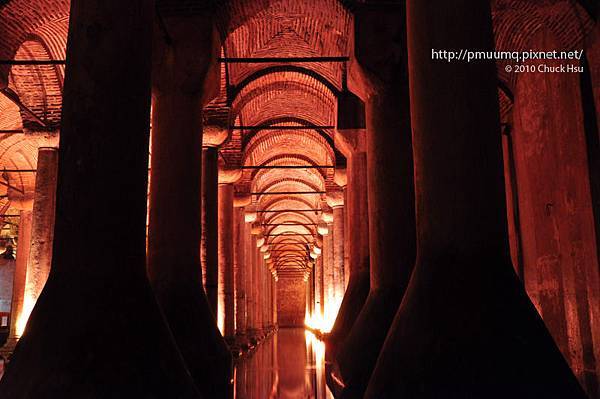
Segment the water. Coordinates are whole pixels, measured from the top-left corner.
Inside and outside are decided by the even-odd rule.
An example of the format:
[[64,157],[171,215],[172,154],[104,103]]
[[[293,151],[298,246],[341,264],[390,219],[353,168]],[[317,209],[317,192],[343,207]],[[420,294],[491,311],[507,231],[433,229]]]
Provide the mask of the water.
[[324,344],[303,329],[299,328],[291,329],[287,328],[280,330],[265,342],[251,355],[240,360],[235,369],[235,399],[334,399],[326,386],[325,373]]

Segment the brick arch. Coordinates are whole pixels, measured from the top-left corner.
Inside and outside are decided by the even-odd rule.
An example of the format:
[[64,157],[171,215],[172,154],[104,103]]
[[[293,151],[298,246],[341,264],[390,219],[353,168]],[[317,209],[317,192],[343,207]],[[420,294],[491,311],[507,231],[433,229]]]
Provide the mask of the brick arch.
[[[30,131],[55,129],[60,123],[62,104],[63,74],[61,67],[53,65],[16,65],[11,68],[9,88],[17,94],[20,102],[24,104],[37,118],[41,119],[46,126],[40,125],[38,121],[27,112],[21,111],[23,122],[23,128]],[[22,43],[16,53],[15,58],[21,60],[48,60],[53,59],[50,48],[37,35],[29,35],[27,40]]]
[[257,124],[262,120],[287,116],[293,117],[316,118],[322,124],[333,125],[335,120],[334,113],[337,103],[335,93],[320,81],[309,75],[297,72],[288,71],[284,72],[275,72],[261,77],[248,83],[232,101],[232,111],[231,118],[235,120],[239,115],[246,124]]
[[[232,0],[221,10],[221,30],[224,41],[225,52],[228,57],[258,57],[281,56],[281,49],[285,47],[287,55],[300,56],[314,56],[347,55],[349,34],[353,16],[338,0],[292,0],[258,1]],[[310,68],[334,82],[341,88],[342,70],[343,66],[339,64],[323,63],[310,64]],[[236,84],[257,70],[275,65],[230,65],[230,75],[233,83]]]
[[311,160],[314,164],[327,165],[331,166],[335,164],[334,153],[325,139],[313,130],[308,129],[306,130],[300,130],[262,131],[255,135],[249,143],[244,152],[242,165],[263,165],[269,160],[273,160],[274,157],[284,155],[294,156],[295,155],[301,155]]
[[262,169],[264,170],[259,170],[252,180],[252,191],[259,191],[276,181],[289,180],[287,179],[300,180],[308,182],[313,186],[316,187],[321,191],[325,190],[326,186],[325,179],[317,169],[291,169],[293,170],[285,169]]
[[[554,34],[560,47],[556,50],[570,50],[583,48],[583,42],[586,36],[593,28],[595,23],[581,3],[567,0],[552,0],[536,3],[524,0],[497,0],[493,9],[493,22],[496,45],[496,49],[500,51],[525,51],[530,49],[537,50],[532,47],[531,41],[541,29],[547,29]],[[498,62],[498,78],[513,90],[518,74],[506,73],[504,69],[506,62]]]
[[[69,14],[70,4],[70,0],[12,0],[0,9],[0,19],[3,23],[0,27],[0,59],[10,60],[14,59],[18,49],[30,34],[38,32],[39,36],[44,36],[42,31],[37,32],[46,24],[65,19]],[[0,87],[2,87],[2,82],[8,82],[8,75],[10,71],[10,66],[0,65]]]

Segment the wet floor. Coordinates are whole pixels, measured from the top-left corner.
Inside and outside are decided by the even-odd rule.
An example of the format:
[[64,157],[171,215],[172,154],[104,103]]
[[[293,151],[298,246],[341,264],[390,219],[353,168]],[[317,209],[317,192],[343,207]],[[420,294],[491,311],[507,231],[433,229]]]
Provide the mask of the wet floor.
[[334,399],[326,386],[325,375],[324,344],[302,328],[295,329],[281,329],[264,343],[250,356],[243,359],[237,364],[235,372],[235,399]]

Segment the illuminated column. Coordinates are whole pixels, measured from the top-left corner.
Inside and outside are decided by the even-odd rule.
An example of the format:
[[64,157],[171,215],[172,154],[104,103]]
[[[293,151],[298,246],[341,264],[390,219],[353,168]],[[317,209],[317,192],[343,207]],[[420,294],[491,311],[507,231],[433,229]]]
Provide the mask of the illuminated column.
[[264,320],[263,316],[264,298],[264,277],[262,271],[262,253],[257,247],[253,250],[255,254],[254,259],[255,297],[256,301],[255,315],[258,333],[262,339],[262,337],[264,330]]
[[327,201],[333,210],[333,229],[330,235],[332,245],[333,259],[333,280],[334,296],[336,303],[340,303],[343,297],[345,289],[344,273],[345,269],[345,257],[344,253],[345,237],[345,231],[344,227],[345,223],[344,197],[341,191],[334,194],[328,194]]
[[[351,66],[349,87],[365,101],[368,202],[369,226],[370,282],[369,295],[337,357],[341,377],[345,383],[345,389],[360,396],[364,393],[382,346],[409,282],[415,262],[416,250],[414,179],[409,99],[405,32],[403,24],[397,22],[405,20],[404,7],[386,7],[363,9],[357,12],[354,20],[356,28],[356,61]],[[384,56],[393,50],[400,53],[394,59]],[[383,51],[369,51],[375,46]]]
[[[202,200],[201,192],[202,162],[202,144],[225,140],[227,128],[203,124],[203,104],[215,96],[210,85],[219,80],[215,62],[220,46],[215,38],[210,17],[172,18],[165,21],[171,41],[165,41],[162,35],[155,40],[156,59],[171,61],[156,63],[153,76],[152,148],[148,245],[148,275],[156,296],[191,375],[205,397],[220,397],[229,391],[231,355],[219,331],[203,290],[200,251]],[[209,191],[216,208],[217,182]],[[197,78],[189,79],[190,68],[198,72]],[[216,243],[216,233],[208,236]],[[198,344],[198,337],[202,337],[202,344]]]
[[366,138],[364,129],[337,129],[335,135],[336,145],[347,158],[347,205],[348,261],[349,282],[340,309],[330,336],[331,342],[340,342],[344,340],[351,329],[365,301],[369,291],[369,230],[366,171],[367,169]]
[[45,284],[49,275],[52,258],[52,250],[54,231],[58,158],[58,149],[49,147],[40,147],[38,153],[38,157],[32,220],[29,259],[27,267],[24,302],[22,318],[27,319]]
[[218,232],[219,228],[218,223],[218,149],[215,144],[214,146],[203,146],[202,151],[202,235],[201,249],[202,267],[204,278],[204,285],[210,309],[217,318],[218,312]]
[[244,235],[244,250],[245,260],[244,267],[246,278],[245,277],[246,299],[246,333],[249,339],[254,333],[254,329],[256,328],[254,318],[254,295],[253,286],[254,280],[252,270],[252,252],[255,245],[251,232],[253,219],[249,221],[247,207],[246,208],[245,214]]
[[273,298],[273,324],[277,329],[278,325],[278,310],[277,312],[278,306],[277,287],[278,277],[275,271],[275,276],[274,276],[272,284]]
[[325,318],[329,323],[329,319],[333,318],[337,311],[336,307],[335,292],[335,281],[333,233],[333,212],[328,210],[326,218],[330,222],[325,225],[328,233],[323,238],[323,253],[324,293],[324,312]]
[[28,258],[29,258],[32,220],[32,210],[20,210],[16,263],[13,286],[13,291],[11,309],[11,321],[8,346],[13,346],[23,333],[29,312],[26,317],[23,313],[25,287]]
[[55,233],[51,269],[45,286],[30,316],[27,328],[15,350],[1,382],[0,398],[103,397],[160,398],[164,397],[197,398],[203,397],[197,390],[174,341],[146,277],[146,251],[145,244],[152,52],[153,2],[144,0],[119,1],[115,0],[73,0],[71,10],[60,141]]
[[[497,74],[495,61],[447,63],[431,59],[432,49],[477,49],[490,52],[494,47],[490,3],[476,0],[464,0],[459,2],[408,0],[407,5],[409,66],[416,194],[418,255],[410,286],[397,313],[371,378],[365,399],[378,399],[383,397],[456,398],[586,398],[583,392],[526,294],[510,263],[498,104]],[[390,18],[389,24],[398,23]]]
[[233,184],[219,184],[218,189],[218,205],[219,223],[218,240],[219,294],[218,319],[220,329],[224,337],[228,340],[232,340],[235,333],[235,323],[234,282],[233,243],[234,226],[233,213]]
[[254,251],[256,247],[256,238],[251,234],[252,226],[252,222],[254,222],[256,214],[252,214],[248,215],[248,211],[246,209],[245,238],[246,249],[245,252],[245,265],[246,275],[245,282],[246,302],[247,332],[248,338],[254,336],[256,328],[255,311],[254,279],[253,267],[254,257]]
[[240,341],[245,341],[248,326],[247,319],[247,300],[246,287],[248,275],[247,271],[246,254],[246,236],[245,209],[246,203],[238,198],[234,198],[234,258],[235,280],[235,298],[236,328],[236,335]]
[[264,330],[268,331],[270,327],[270,300],[269,277],[270,274],[266,265],[264,259],[261,259],[261,270],[263,282],[262,287],[263,285],[263,291],[264,296],[263,305],[263,326]]
[[224,337],[231,343],[235,335],[235,288],[234,249],[235,224],[234,217],[234,183],[238,181],[242,176],[242,169],[227,169],[220,166],[218,174],[219,183],[218,188],[218,267],[219,277],[218,284],[219,292],[218,317],[219,327]]

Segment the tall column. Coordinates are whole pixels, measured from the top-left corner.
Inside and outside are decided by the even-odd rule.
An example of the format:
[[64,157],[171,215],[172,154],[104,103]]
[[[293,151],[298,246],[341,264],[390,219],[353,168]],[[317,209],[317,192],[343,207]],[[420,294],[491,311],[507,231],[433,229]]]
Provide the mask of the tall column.
[[253,259],[253,246],[255,246],[254,242],[255,238],[251,234],[251,223],[246,222],[245,225],[245,264],[246,276],[245,280],[246,296],[247,334],[249,339],[254,333],[256,326],[254,315],[255,300],[254,296]]
[[29,258],[32,219],[32,210],[20,210],[18,237],[18,243],[16,258],[16,264],[13,285],[13,291],[11,307],[11,321],[9,337],[6,345],[10,347],[14,346],[23,333],[29,314],[24,317],[23,312],[25,288],[28,258]]
[[236,202],[234,201],[234,235],[233,245],[234,249],[235,297],[236,336],[239,342],[245,342],[247,330],[247,316],[246,318],[247,305],[246,290],[247,268],[245,252],[245,233],[244,208],[237,206]]
[[[153,2],[145,0],[120,1],[116,0],[74,0],[71,4],[70,25],[60,141],[54,249],[50,274],[0,384],[0,398],[7,398],[154,397],[200,398],[150,289],[145,271],[145,244],[150,106]],[[115,195],[106,195],[109,186]]]
[[[369,291],[369,229],[366,174],[367,164],[365,131],[361,129],[349,130],[338,130],[335,134],[336,145],[347,158],[347,225],[348,239],[347,243],[349,252],[348,261],[349,282],[333,328],[330,334],[330,342],[335,343],[340,343],[346,338],[363,306]],[[330,347],[335,351],[335,345]]]
[[344,292],[346,288],[344,277],[345,266],[344,263],[344,237],[345,233],[344,224],[344,206],[338,206],[333,208],[333,257],[334,265],[333,269],[335,285],[335,293],[336,301],[341,301],[344,296]]
[[315,314],[322,316],[323,314],[323,265],[322,260],[323,256],[319,256],[315,261],[315,267],[314,271],[315,277]]
[[[600,281],[596,242],[594,216],[590,156],[594,151],[587,146],[582,101],[571,101],[582,97],[579,74],[535,72],[521,77],[514,88],[513,140],[520,226],[522,231],[521,240],[523,280],[529,296],[536,305],[556,343],[591,398],[600,397]],[[549,30],[540,30],[531,40],[539,50],[560,48],[560,45]],[[559,68],[566,63],[562,60],[535,60],[528,63],[531,68],[551,67]]]
[[[346,382],[345,389],[357,397],[363,396],[387,333],[406,290],[415,263],[416,249],[414,179],[408,86],[408,74],[406,62],[405,10],[402,5],[395,7],[386,5],[359,10],[355,14],[356,33],[355,38],[356,63],[352,63],[350,75],[359,77],[350,82],[348,86],[366,89],[361,95],[365,100],[369,219],[376,222],[369,223],[370,289],[367,299],[348,337],[339,352],[337,359],[342,379]],[[390,52],[398,55],[392,59],[388,56]]]
[[[334,269],[333,238],[333,223],[327,223],[328,233],[323,238],[323,279],[324,315],[324,320],[328,320],[329,318],[335,310],[335,278]],[[332,217],[332,213],[330,213],[330,217]]]
[[254,273],[256,284],[255,282],[256,312],[256,317],[258,334],[262,338],[265,329],[264,320],[263,307],[264,309],[264,276],[262,272],[262,253],[259,249],[255,247],[254,250],[255,252]]
[[[218,198],[219,230],[218,234],[219,280],[219,323],[223,336],[232,343],[235,333],[234,270],[233,238],[234,234],[233,205],[234,188],[233,184],[227,183],[218,185]],[[223,317],[222,324],[220,318]]]
[[277,286],[278,278],[276,273],[275,275],[272,282],[273,302],[273,324],[277,329],[278,327],[278,307]]
[[[149,224],[148,233],[148,275],[156,296],[191,375],[202,394],[208,397],[225,396],[229,391],[231,356],[218,328],[202,288],[202,273],[200,260],[202,147],[204,136],[211,137],[211,129],[203,127],[202,105],[213,94],[206,87],[215,77],[209,76],[220,45],[214,38],[211,17],[171,18],[163,16],[165,26],[170,35],[168,42],[161,33],[155,40],[155,67],[153,73],[152,145]],[[197,74],[197,78],[189,79],[190,70]]]
[[202,237],[201,253],[203,274],[205,274],[204,285],[210,308],[216,318],[218,314],[218,202],[218,150],[216,146],[205,146],[202,150]]
[[490,52],[494,47],[490,3],[473,0],[462,0],[458,2],[407,0],[409,64],[415,169],[418,249],[417,263],[409,287],[391,328],[371,379],[365,398],[401,397],[412,398],[585,398],[584,394],[527,296],[511,264],[509,252],[495,65],[493,61],[447,63],[432,59],[432,49],[477,49]]
[[38,151],[38,157],[32,218],[30,249],[27,269],[22,317],[26,320],[34,306],[47,280],[51,267],[54,230],[58,158],[58,149],[49,147],[41,147]]

